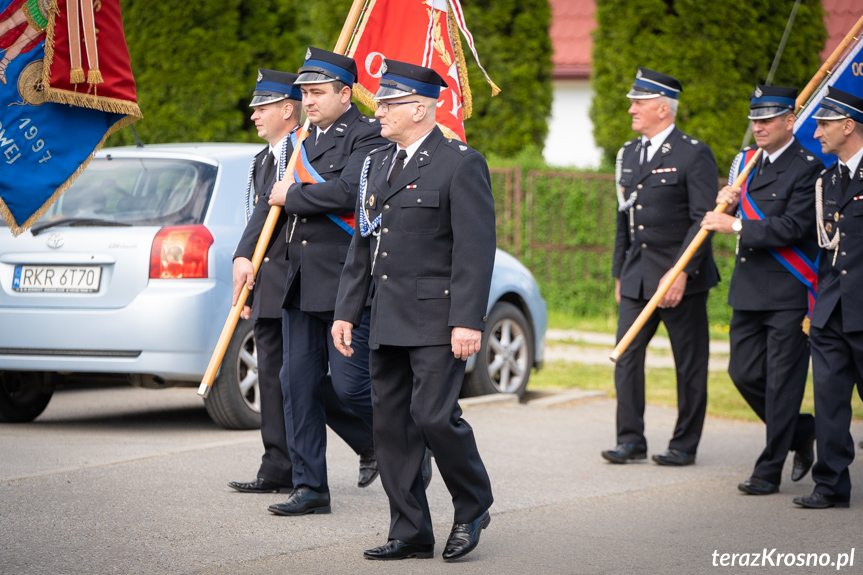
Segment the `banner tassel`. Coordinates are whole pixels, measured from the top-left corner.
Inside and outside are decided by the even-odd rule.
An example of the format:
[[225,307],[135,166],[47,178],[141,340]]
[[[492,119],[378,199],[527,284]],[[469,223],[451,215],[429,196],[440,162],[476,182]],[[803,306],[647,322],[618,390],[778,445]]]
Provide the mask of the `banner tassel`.
[[91,69],[88,71],[87,80],[88,84],[98,84],[103,82],[103,78],[99,69]]
[[75,84],[83,83],[85,81],[85,77],[84,72],[82,67],[78,67],[70,69],[70,83]]

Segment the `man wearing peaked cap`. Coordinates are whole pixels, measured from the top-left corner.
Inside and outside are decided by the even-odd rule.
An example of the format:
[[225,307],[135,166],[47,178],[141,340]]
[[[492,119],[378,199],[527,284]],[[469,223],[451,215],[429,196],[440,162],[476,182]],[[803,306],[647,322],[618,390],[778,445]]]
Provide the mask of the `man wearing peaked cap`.
[[297,173],[288,173],[274,185],[269,204],[283,206],[287,217],[286,234],[289,267],[282,296],[283,363],[280,375],[283,395],[287,442],[293,466],[292,481],[294,489],[287,501],[269,506],[271,513],[288,516],[331,512],[326,460],[326,388],[329,372],[335,394],[347,410],[361,419],[362,423],[347,440],[351,446],[362,445],[358,486],[364,487],[372,482],[378,474],[372,437],[372,413],[367,343],[368,316],[358,332],[358,343],[365,348],[349,361],[336,351],[329,336],[341,270],[353,233],[353,215],[363,160],[370,151],[386,143],[380,135],[380,123],[361,114],[351,102],[352,88],[357,72],[353,59],[310,46],[296,82],[302,93],[302,105],[313,127],[301,146]]
[[376,116],[381,121],[381,134],[393,143],[376,150],[366,159],[357,208],[359,223],[341,278],[332,333],[335,346],[348,357],[357,352],[355,334],[363,319],[366,298],[373,293],[370,338],[370,364],[375,402],[375,442],[383,485],[390,501],[391,523],[386,544],[363,553],[369,559],[432,558],[435,540],[428,504],[419,474],[425,448],[431,449],[454,504],[454,523],[442,555],[446,561],[461,558],[477,546],[481,531],[490,524],[489,508],[493,500],[489,477],[482,462],[471,427],[461,417],[458,399],[465,371],[465,360],[479,350],[486,317],[495,250],[494,204],[487,164],[480,154],[460,141],[446,139],[434,120],[443,79],[431,69],[387,59],[382,69]]
[[[619,202],[612,274],[615,279],[615,296],[619,305],[618,340],[623,337],[698,232],[703,215],[714,207],[718,173],[714,156],[707,145],[681,132],[674,124],[682,85],[674,77],[641,67],[627,96],[631,102],[632,128],[641,136],[624,144],[617,156],[616,174]],[[711,241],[707,239],[696,252],[659,303],[658,307],[617,362],[615,368],[615,385],[617,393],[617,447],[601,452],[606,461],[619,464],[646,458],[647,445],[644,433],[645,382],[644,365],[646,348],[661,320],[668,330],[676,365],[678,397],[678,420],[667,450],[652,457],[657,464],[679,466],[694,463],[705,415],[707,398],[708,326],[706,306],[708,290],[717,284],[718,274],[712,255]]]
[[817,127],[814,137],[821,142],[822,152],[837,155],[838,161],[824,170],[815,185],[816,220],[820,253],[818,272],[818,297],[812,312],[810,334],[816,419],[815,424],[817,461],[812,470],[815,487],[812,495],[794,498],[793,503],[808,508],[849,507],[851,484],[848,467],[855,457],[855,447],[849,429],[852,415],[851,400],[855,384],[860,387],[863,374],[863,296],[860,288],[863,280],[863,203],[863,98],[831,87],[815,113]]
[[[299,124],[302,94],[294,84],[296,74],[261,68],[250,105],[258,135],[269,143],[253,160],[246,200],[247,209],[253,207],[233,260],[234,303],[238,297],[244,284],[252,291],[241,314],[244,319],[253,319],[257,359],[259,404],[261,412],[261,433],[265,451],[255,480],[248,482],[230,482],[229,486],[241,492],[269,493],[292,487],[292,467],[287,445],[282,391],[279,377],[283,355],[281,299],[288,270],[287,245],[284,240],[288,218],[285,214],[280,215],[256,278],[251,260],[269,211],[268,202],[272,186],[278,179],[278,165],[289,157],[293,149],[289,135]],[[359,453],[369,446],[353,441],[363,430],[363,421],[345,408],[333,393],[331,381],[327,380],[324,384],[327,401],[327,423]]]
[[716,203],[727,203],[726,213],[707,212],[702,223],[703,228],[721,233],[736,234],[738,251],[727,302],[734,308],[730,328],[730,350],[729,375],[745,400],[766,425],[766,446],[758,458],[750,478],[738,485],[740,491],[757,496],[778,492],[784,464],[789,450],[795,451],[791,480],[798,481],[809,471],[814,460],[815,421],[812,415],[799,413],[809,367],[809,341],[801,326],[814,299],[818,246],[815,232],[814,185],[823,167],[823,163],[793,137],[797,88],[757,86],[750,98],[750,118],[757,147],[762,149],[761,159],[741,189],[730,187],[743,167],[756,152],[756,148],[746,148],[735,158],[727,186],[720,190]]

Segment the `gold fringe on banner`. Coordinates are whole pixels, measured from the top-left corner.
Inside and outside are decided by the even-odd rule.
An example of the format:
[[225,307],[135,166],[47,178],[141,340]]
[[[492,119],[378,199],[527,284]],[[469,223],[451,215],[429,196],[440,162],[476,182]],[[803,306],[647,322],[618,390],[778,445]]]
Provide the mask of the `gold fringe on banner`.
[[461,44],[460,33],[455,16],[448,2],[447,1],[448,25],[448,31],[451,43],[456,59],[456,68],[458,73],[462,94],[462,113],[465,120],[471,117],[472,111],[472,98],[465,59]]
[[90,85],[103,83],[103,78],[99,69],[90,69],[88,73],[87,81]]

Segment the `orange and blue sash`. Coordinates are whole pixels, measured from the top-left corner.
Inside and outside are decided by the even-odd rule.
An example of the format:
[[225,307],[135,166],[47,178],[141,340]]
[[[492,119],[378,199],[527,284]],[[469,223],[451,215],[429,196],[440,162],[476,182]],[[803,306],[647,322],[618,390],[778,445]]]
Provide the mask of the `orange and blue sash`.
[[[818,258],[813,262],[796,246],[777,248],[769,248],[768,252],[808,289],[808,313],[810,317],[817,297],[817,276]],[[748,191],[749,186],[755,174],[754,168],[741,188],[740,205],[739,209],[741,217],[748,220],[763,220],[765,216],[753,201]],[[746,151],[738,168],[742,169],[756,152],[756,150]]]
[[[298,160],[295,165],[294,175],[295,181],[306,183],[322,183],[326,181],[314,168],[311,164],[304,146],[300,145],[300,153]],[[330,219],[350,235],[354,235],[355,221],[355,217],[353,213],[338,216],[331,214],[326,214]],[[295,130],[291,135],[292,146],[297,147],[297,131]],[[310,133],[306,132],[301,144]]]

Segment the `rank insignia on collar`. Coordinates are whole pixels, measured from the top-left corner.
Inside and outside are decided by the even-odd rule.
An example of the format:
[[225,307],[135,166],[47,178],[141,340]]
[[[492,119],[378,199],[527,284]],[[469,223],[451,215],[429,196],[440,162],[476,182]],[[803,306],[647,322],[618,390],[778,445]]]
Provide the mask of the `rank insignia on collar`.
[[837,177],[835,173],[834,173],[831,178],[831,185],[835,186],[836,184]]
[[257,81],[259,82],[263,80],[263,75],[260,69],[257,77]]
[[666,142],[662,144],[661,151],[664,155],[670,152],[672,147],[670,143]]
[[761,98],[763,94],[762,90],[760,88],[756,88],[755,92],[754,93],[755,98]]
[[311,58],[311,53],[310,48],[308,48],[306,54],[305,59],[307,60]]
[[861,169],[858,173],[858,179],[862,181],[863,181],[863,169]]
[[430,155],[429,154],[427,150],[422,150],[418,153],[425,156],[426,156]]
[[370,207],[374,207],[375,199],[374,195],[370,195],[369,198],[368,202]]

